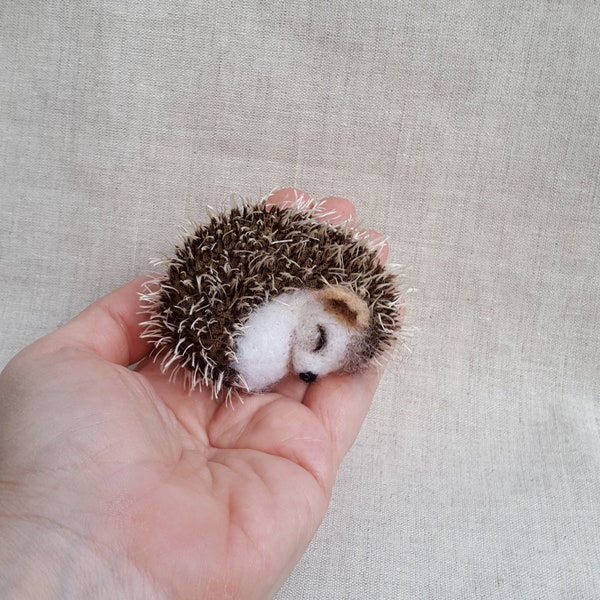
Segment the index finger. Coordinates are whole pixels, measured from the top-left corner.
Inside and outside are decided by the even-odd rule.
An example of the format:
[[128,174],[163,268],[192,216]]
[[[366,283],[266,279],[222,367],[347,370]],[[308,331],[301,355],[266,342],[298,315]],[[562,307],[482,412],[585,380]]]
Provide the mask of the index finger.
[[377,367],[373,366],[364,371],[353,375],[332,374],[308,386],[304,402],[317,416],[328,433],[334,452],[337,467],[354,442],[371,405],[381,377],[380,371]]

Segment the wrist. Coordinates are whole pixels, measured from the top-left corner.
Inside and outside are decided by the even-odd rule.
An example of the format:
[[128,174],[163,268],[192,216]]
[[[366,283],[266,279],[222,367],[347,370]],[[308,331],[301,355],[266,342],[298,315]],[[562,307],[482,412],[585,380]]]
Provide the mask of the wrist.
[[123,552],[117,549],[104,547],[78,533],[75,529],[46,516],[6,512],[0,501],[0,597],[15,599],[114,598],[158,598],[162,597],[147,578],[131,566]]

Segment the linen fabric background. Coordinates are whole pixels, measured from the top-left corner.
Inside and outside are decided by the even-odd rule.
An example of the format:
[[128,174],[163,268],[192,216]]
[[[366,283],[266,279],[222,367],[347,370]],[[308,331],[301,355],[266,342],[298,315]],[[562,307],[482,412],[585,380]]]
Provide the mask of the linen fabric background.
[[594,1],[488,1],[472,0],[236,2],[228,1],[4,0],[0,9],[0,364],[29,342],[59,326],[98,297],[150,268],[148,258],[168,253],[182,223],[204,219],[206,205],[227,206],[230,193],[257,198],[280,186],[294,185],[318,197],[340,194],[355,202],[360,222],[388,236],[392,261],[407,265],[414,291],[409,297],[407,325],[416,329],[410,358],[390,364],[357,442],[341,468],[328,516],[277,599],[600,599],[600,8]]

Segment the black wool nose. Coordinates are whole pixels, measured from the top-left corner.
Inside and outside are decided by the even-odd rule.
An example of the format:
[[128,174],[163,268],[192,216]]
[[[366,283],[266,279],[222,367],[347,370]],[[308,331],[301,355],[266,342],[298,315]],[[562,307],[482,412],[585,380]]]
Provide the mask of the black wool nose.
[[307,383],[311,383],[315,381],[317,379],[317,375],[311,372],[304,372],[299,374],[300,379],[305,382]]

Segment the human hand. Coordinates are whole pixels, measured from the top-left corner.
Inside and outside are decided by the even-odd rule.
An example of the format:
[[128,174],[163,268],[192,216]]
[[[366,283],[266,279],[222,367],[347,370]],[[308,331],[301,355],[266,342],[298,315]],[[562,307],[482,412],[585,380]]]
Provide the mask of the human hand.
[[[281,381],[271,393],[250,396],[232,408],[212,401],[208,389],[190,393],[164,376],[156,363],[147,358],[149,347],[140,337],[139,294],[145,279],[139,278],[93,304],[71,322],[23,350],[0,375],[0,596],[14,598],[223,598],[264,599],[274,595],[306,547],[324,516],[339,464],[356,437],[380,378],[374,368],[353,376],[330,375],[308,386],[294,376]],[[337,219],[352,218],[353,206],[341,198],[328,199]],[[289,190],[281,190],[273,201],[282,201]]]

